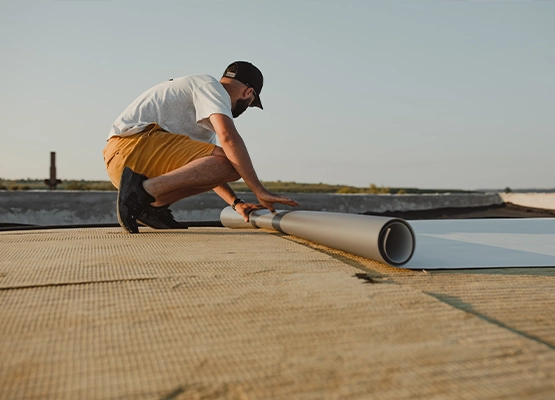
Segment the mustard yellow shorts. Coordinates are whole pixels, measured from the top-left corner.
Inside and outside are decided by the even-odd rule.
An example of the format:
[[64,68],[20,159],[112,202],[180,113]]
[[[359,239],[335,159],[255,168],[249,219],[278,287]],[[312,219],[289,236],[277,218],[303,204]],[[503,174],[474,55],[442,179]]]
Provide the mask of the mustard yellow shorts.
[[123,137],[115,136],[110,138],[103,152],[104,159],[109,177],[114,186],[118,188],[123,168],[127,166],[137,173],[143,174],[150,178],[162,175],[179,168],[195,160],[212,154],[216,146],[210,143],[206,143],[194,140],[184,135],[171,133],[163,130],[159,125],[154,123],[147,126],[144,131],[130,136]]

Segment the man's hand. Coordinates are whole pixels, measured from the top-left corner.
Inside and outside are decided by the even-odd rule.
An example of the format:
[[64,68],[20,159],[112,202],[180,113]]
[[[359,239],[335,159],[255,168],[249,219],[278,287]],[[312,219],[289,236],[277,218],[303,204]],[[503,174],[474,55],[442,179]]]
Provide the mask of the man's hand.
[[240,203],[236,204],[235,209],[235,211],[241,215],[244,218],[245,222],[249,222],[249,216],[251,212],[257,210],[265,208],[260,204],[244,203]]
[[260,204],[246,203],[238,203],[235,207],[236,212],[240,214],[244,218],[245,222],[248,222],[250,213],[256,210],[264,209],[268,209],[272,212],[275,212],[274,203],[279,203],[284,204],[295,207],[299,205],[299,203],[289,198],[281,196],[277,194],[268,191],[264,191],[264,192],[257,195]]
[[284,204],[295,207],[300,204],[294,200],[271,192],[266,190],[256,194],[257,198],[262,206],[268,209],[272,212],[275,212],[274,203],[279,203]]

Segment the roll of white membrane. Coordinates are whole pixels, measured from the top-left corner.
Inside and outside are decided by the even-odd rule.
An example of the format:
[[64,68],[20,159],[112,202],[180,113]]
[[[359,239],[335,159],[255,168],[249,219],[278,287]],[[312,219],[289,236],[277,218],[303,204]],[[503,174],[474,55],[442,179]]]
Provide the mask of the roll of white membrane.
[[283,210],[272,213],[268,210],[258,210],[251,213],[249,222],[245,222],[243,218],[229,206],[222,210],[220,218],[223,225],[229,228],[262,228],[275,230],[333,248],[398,267],[403,265],[411,259],[415,248],[415,237],[412,227],[403,219],[352,214],[312,211],[287,211]]

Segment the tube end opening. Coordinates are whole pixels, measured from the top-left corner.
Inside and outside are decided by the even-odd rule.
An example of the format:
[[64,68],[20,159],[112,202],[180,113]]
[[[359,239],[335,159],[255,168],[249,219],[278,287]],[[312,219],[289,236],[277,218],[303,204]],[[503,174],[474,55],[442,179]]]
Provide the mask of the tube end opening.
[[414,233],[408,224],[400,221],[392,221],[384,226],[381,236],[380,251],[385,261],[395,266],[400,266],[408,262],[414,253],[415,244]]

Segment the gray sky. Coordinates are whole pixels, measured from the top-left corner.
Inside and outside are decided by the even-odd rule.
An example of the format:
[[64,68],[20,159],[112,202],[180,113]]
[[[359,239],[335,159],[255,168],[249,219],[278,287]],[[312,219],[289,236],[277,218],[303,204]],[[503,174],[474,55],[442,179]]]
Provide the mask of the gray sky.
[[427,188],[555,188],[555,2],[499,1],[442,2],[436,1],[252,1],[112,2],[106,1],[0,2],[0,106],[2,121],[0,156],[0,178],[47,178],[51,151],[57,151],[58,176],[63,179],[107,180],[101,153],[112,122],[135,97],[165,79],[195,73],[207,73],[219,78],[227,65],[234,60],[250,60],[264,72],[265,82],[261,97],[266,110],[250,109],[236,121],[261,179],[366,186],[370,184]]

